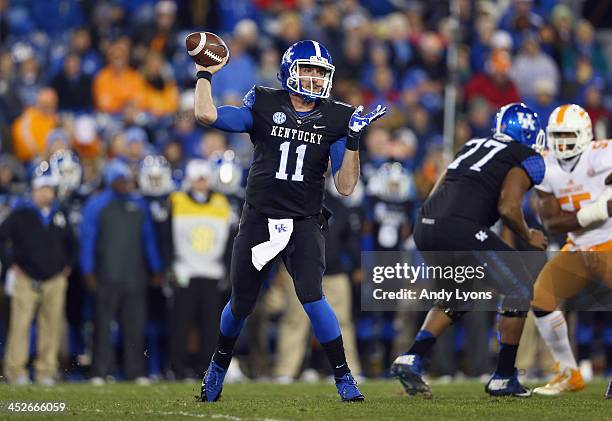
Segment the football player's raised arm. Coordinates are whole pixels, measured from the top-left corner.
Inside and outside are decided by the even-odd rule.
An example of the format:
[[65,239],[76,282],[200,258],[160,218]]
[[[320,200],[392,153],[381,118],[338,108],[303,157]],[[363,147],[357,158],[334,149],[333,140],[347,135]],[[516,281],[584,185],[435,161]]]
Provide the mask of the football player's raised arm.
[[[227,62],[227,56],[220,65],[206,67],[195,64],[196,70],[199,76],[196,82],[194,105],[194,111],[195,119],[202,124],[209,125],[213,124],[217,119],[217,110],[212,97],[212,75],[220,70]],[[208,78],[204,77],[200,77],[200,75],[205,73],[209,73]]]
[[547,232],[551,234],[558,234],[573,231],[581,228],[578,222],[577,217],[575,212],[568,212],[562,210],[555,196],[551,193],[546,192],[536,188],[536,193],[538,198],[537,203],[537,211]]
[[498,212],[504,224],[520,237],[526,241],[532,246],[539,249],[546,249],[547,241],[541,231],[530,229],[525,220],[521,205],[525,195],[532,185],[532,181],[524,170],[519,167],[514,167],[507,174],[503,182],[498,203]]

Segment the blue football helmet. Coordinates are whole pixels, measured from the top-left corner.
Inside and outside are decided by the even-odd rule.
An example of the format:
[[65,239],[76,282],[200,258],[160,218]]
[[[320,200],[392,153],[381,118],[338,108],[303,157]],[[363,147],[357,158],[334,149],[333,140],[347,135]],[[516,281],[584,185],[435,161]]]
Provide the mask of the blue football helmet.
[[59,189],[65,192],[75,191],[80,186],[82,179],[82,168],[80,164],[80,161],[76,153],[68,149],[62,149],[55,152],[49,159],[50,168],[59,181]]
[[[331,92],[333,75],[335,68],[332,64],[332,59],[330,54],[326,48],[316,41],[310,40],[303,40],[295,43],[288,48],[281,59],[280,70],[278,77],[282,84],[283,88],[291,93],[298,94],[305,102],[313,102],[321,98],[328,98]],[[319,66],[325,70],[325,77],[309,76],[302,76],[300,79],[300,66]],[[315,92],[314,87],[314,80],[321,80],[324,84],[319,92]],[[309,82],[304,82],[304,78],[309,78]]]
[[493,138],[504,141],[515,141],[527,145],[540,152],[545,148],[545,136],[537,113],[532,110],[523,103],[512,103],[501,107],[494,119]]

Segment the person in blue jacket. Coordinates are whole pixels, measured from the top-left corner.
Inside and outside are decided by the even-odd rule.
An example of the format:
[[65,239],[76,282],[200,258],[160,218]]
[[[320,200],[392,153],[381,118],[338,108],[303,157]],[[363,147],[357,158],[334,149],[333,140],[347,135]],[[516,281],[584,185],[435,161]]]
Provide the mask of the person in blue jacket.
[[122,333],[123,359],[122,373],[125,379],[146,383],[144,357],[144,332],[146,317],[146,289],[148,282],[159,283],[162,266],[150,211],[143,198],[133,192],[133,179],[129,167],[122,161],[112,160],[105,169],[104,177],[106,189],[88,200],[84,208],[81,232],[81,248],[80,261],[86,286],[94,291],[96,308],[95,315],[94,352],[92,384],[103,384],[106,376],[114,376],[114,351],[111,336],[111,323],[116,317],[120,324]]

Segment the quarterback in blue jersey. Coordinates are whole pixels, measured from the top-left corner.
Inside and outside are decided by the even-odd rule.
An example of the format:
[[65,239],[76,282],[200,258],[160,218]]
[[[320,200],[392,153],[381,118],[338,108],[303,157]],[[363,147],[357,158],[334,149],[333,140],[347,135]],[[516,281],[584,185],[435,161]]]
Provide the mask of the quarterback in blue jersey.
[[[529,281],[530,277],[517,255],[508,252],[514,250],[489,228],[499,219],[534,249],[543,251],[548,243],[542,232],[528,227],[521,208],[522,200],[527,191],[542,181],[545,171],[544,160],[538,152],[544,147],[544,136],[536,113],[523,104],[513,103],[502,107],[497,114],[492,136],[486,138],[470,140],[463,146],[436,185],[421,209],[414,228],[415,243],[420,251],[445,253],[425,253],[425,257],[436,261],[427,263],[445,266],[459,263],[464,265],[469,256],[486,256],[491,270],[497,274],[488,281],[504,297],[499,307],[500,321],[499,325],[500,351],[496,371],[486,387],[486,392],[493,396],[530,396],[531,392],[520,384],[516,376],[515,360],[519,341],[533,292]],[[408,394],[431,394],[431,388],[422,378],[423,363],[439,335],[450,325],[459,320],[469,306],[462,308],[452,301],[438,301],[429,312],[409,351],[395,360],[391,368],[392,373],[397,376]],[[461,259],[448,251],[462,252]]]
[[359,139],[368,125],[384,115],[386,109],[380,105],[372,112],[361,116],[362,107],[356,108],[330,99],[334,69],[331,56],[324,46],[315,41],[305,39],[290,46],[282,57],[279,74],[282,89],[254,86],[245,96],[241,107],[224,106],[216,107],[211,96],[213,74],[221,69],[225,63],[207,68],[196,65],[198,76],[195,92],[195,117],[199,122],[224,131],[249,133],[254,149],[254,159],[249,170],[245,200],[238,233],[234,241],[230,274],[232,294],[222,313],[217,349],[202,382],[201,401],[215,401],[219,399],[235,343],[247,317],[252,311],[261,287],[279,255],[294,281],[296,293],[311,322],[315,336],[321,344],[332,366],[338,392],[343,401],[363,401],[364,397],[359,390],[347,364],[339,325],[335,315],[322,293],[322,278],[325,268],[323,231],[327,224],[322,207],[326,172],[331,158],[333,179],[337,189],[343,195],[351,195],[359,176]]

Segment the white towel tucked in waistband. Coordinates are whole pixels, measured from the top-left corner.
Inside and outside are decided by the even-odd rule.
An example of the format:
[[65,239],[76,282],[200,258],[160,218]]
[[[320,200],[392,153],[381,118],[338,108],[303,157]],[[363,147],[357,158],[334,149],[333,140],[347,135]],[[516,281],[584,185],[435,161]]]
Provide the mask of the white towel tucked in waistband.
[[256,269],[259,271],[270,261],[287,246],[292,234],[293,228],[293,219],[272,219],[268,218],[268,228],[270,236],[269,240],[252,247],[252,262]]

